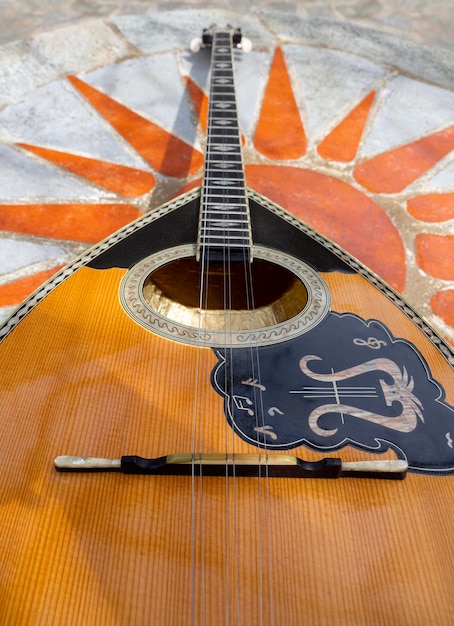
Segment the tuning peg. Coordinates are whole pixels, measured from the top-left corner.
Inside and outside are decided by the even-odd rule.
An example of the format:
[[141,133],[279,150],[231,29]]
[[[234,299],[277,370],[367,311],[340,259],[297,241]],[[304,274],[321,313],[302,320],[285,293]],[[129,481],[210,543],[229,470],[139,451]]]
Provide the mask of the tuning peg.
[[197,38],[192,39],[190,43],[190,50],[195,53],[199,51],[202,45],[202,39],[199,37],[195,37]]
[[252,43],[251,40],[245,37],[242,37],[241,44],[241,49],[245,52],[247,53],[251,51],[252,47]]

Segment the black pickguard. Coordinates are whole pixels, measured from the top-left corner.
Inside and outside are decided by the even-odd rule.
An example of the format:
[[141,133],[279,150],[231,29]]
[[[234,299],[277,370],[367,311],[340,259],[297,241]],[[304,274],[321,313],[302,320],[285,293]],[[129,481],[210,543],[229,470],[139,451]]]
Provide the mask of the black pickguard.
[[304,445],[321,452],[329,452],[350,445],[379,454],[392,447],[416,471],[439,473],[454,473],[454,408],[446,403],[444,390],[432,377],[428,364],[414,346],[403,339],[395,338],[383,324],[374,320],[366,321],[355,315],[330,313],[326,319],[313,330],[290,341],[271,346],[215,350],[220,362],[212,374],[212,383],[217,392],[224,397],[225,414],[230,425],[242,439],[261,448],[274,449],[288,449]]

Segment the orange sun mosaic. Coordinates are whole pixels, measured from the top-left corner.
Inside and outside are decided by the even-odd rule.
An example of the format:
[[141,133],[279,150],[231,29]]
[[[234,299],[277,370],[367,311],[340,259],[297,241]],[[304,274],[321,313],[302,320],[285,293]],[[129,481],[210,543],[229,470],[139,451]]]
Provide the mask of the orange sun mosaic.
[[[377,91],[373,89],[350,109],[309,155],[308,136],[295,95],[291,78],[282,49],[278,47],[274,52],[257,121],[252,131],[243,137],[247,181],[249,186],[274,201],[355,256],[399,292],[411,291],[408,282],[409,257],[414,258],[417,268],[428,276],[447,281],[447,287],[430,296],[430,308],[442,322],[445,336],[454,344],[454,290],[448,284],[454,280],[454,236],[431,231],[431,226],[454,219],[454,193],[412,195],[408,188],[454,149],[454,125],[363,160],[357,156],[360,143],[375,106]],[[42,237],[96,243],[142,214],[143,207],[136,201],[156,188],[156,177],[169,177],[185,189],[199,183],[203,166],[203,156],[201,151],[78,77],[68,76],[68,84],[150,166],[153,172],[22,142],[16,145],[25,154],[32,155],[70,174],[116,194],[120,200],[114,203],[78,203],[18,205],[10,204],[0,205],[0,230]],[[53,273],[49,270],[0,286],[0,306],[11,306],[19,303]],[[185,77],[186,90],[201,139],[206,126],[207,98],[205,90],[189,77]],[[427,225],[427,232],[416,233],[410,247],[384,207],[389,205],[390,198],[409,219]]]

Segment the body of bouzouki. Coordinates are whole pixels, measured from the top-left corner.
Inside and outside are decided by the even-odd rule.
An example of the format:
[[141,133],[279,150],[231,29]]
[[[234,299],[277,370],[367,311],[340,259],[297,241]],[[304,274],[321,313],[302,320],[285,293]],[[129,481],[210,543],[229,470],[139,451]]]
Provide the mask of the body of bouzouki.
[[[1,328],[0,547],[0,623],[23,625],[187,625],[416,624],[454,623],[454,379],[452,351],[399,296],[344,251],[262,196],[247,190],[249,230],[253,241],[244,267],[258,267],[251,279],[255,295],[251,315],[235,306],[222,324],[218,305],[199,311],[192,278],[204,249],[200,237],[200,208],[214,190],[205,186],[186,193],[121,230],[87,252],[36,292]],[[215,476],[193,461],[189,475],[130,475],[117,472],[55,472],[54,459],[61,455],[114,458],[132,454],[154,459],[172,453],[215,454],[226,459],[224,476]],[[371,471],[368,477],[293,479],[270,470],[269,458],[290,454],[311,461],[335,457],[347,462],[396,458],[409,463],[406,480],[381,480]],[[258,454],[263,458],[250,477],[242,476],[233,459]],[[218,30],[214,53],[221,54],[230,31]],[[211,268],[226,268],[215,245]],[[221,172],[229,169],[223,150],[216,161]]]

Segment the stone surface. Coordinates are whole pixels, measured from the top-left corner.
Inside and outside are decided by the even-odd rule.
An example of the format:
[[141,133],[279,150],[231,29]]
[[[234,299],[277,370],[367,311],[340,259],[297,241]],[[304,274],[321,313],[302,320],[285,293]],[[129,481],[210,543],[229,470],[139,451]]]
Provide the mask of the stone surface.
[[[329,127],[341,120],[354,104],[364,97],[375,87],[377,82],[387,74],[384,68],[363,58],[341,51],[318,48],[314,49],[306,46],[290,45],[284,48],[290,70],[295,76],[303,108],[307,110],[307,125],[315,140],[325,135]],[[322,75],[324,80],[319,80]]]
[[81,25],[70,25],[63,28],[40,34],[28,39],[11,43],[3,47],[0,59],[0,83],[2,87],[0,94],[0,105],[14,102],[20,97],[58,77],[71,73],[85,71],[117,61],[132,54],[132,47],[108,25],[95,20],[87,20]]
[[[212,8],[227,9],[240,13],[263,11],[278,11],[302,17],[331,18],[367,28],[378,28],[383,32],[411,38],[419,44],[424,43],[454,50],[454,40],[452,36],[452,26],[454,22],[454,7],[449,0],[342,0],[301,0],[297,1],[255,0],[213,0],[209,3]],[[91,16],[103,17],[107,19],[115,16],[152,14],[162,11],[188,9],[206,9],[206,3],[201,0],[3,0],[1,10],[0,43],[19,40],[31,34],[36,34],[65,23],[76,22]]]

